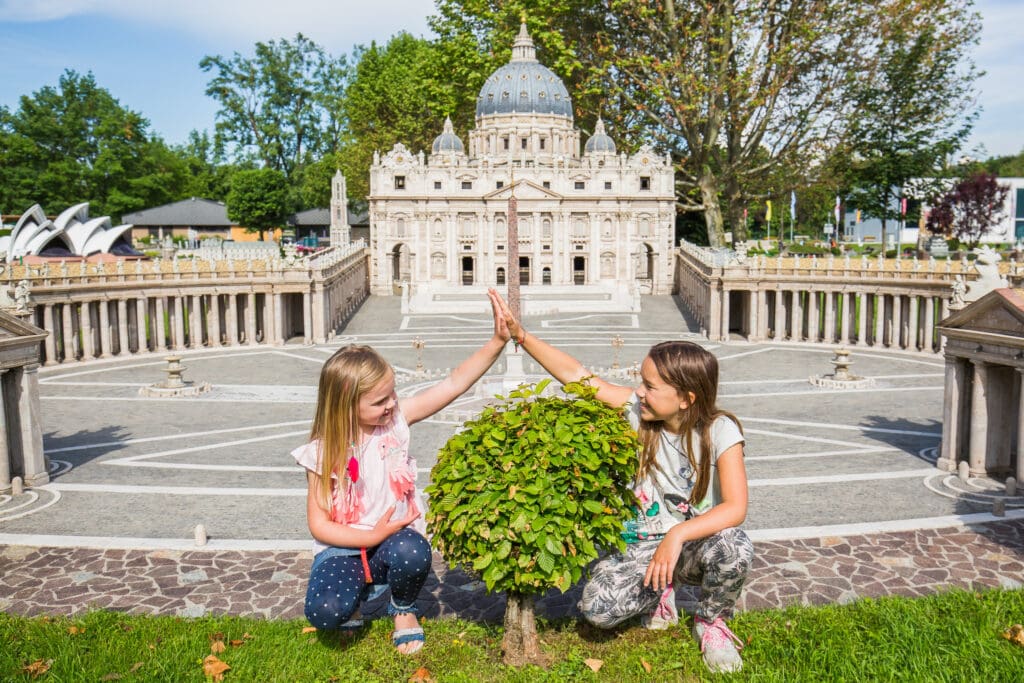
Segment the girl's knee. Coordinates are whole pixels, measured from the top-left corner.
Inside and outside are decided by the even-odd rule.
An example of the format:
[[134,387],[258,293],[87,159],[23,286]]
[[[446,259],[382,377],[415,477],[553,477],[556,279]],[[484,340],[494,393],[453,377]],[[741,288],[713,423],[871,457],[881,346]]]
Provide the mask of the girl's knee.
[[358,600],[347,599],[334,594],[322,594],[317,596],[307,596],[304,613],[311,625],[321,630],[335,630],[352,617],[358,606]]
[[392,564],[400,564],[417,573],[424,573],[430,570],[432,551],[429,543],[426,538],[417,532],[409,529],[403,529],[392,537],[389,550],[392,554]]
[[723,530],[716,535],[713,543],[709,544],[703,562],[708,567],[713,567],[719,572],[738,576],[747,574],[752,564],[754,556],[754,547],[746,533],[741,529],[734,527]]

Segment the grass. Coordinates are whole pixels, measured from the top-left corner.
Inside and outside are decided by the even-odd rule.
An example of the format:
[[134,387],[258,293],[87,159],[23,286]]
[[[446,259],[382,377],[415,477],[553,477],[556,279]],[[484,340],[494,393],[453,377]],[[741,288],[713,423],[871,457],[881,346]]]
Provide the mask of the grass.
[[[427,648],[413,658],[396,654],[389,644],[390,620],[377,619],[357,635],[343,640],[318,633],[304,633],[304,621],[272,621],[234,617],[188,618],[143,616],[97,611],[74,617],[21,617],[0,613],[0,681],[34,680],[24,668],[34,662],[52,660],[37,681],[205,681],[203,660],[211,654],[211,644],[221,640],[227,648],[216,656],[231,668],[224,673],[224,681],[295,681],[384,682],[416,680],[417,670],[424,666],[435,683],[482,681],[536,682],[589,681],[663,681],[744,680],[771,681],[953,681],[997,683],[1023,680],[1024,648],[1001,637],[1003,631],[1024,620],[1024,591],[996,590],[979,593],[959,590],[928,597],[867,599],[852,604],[741,613],[730,623],[745,643],[743,672],[730,676],[712,676],[705,671],[697,647],[688,636],[689,619],[669,631],[651,632],[633,625],[606,633],[573,621],[540,624],[541,639],[554,664],[548,669],[511,669],[501,664],[501,627],[450,619],[426,620]],[[595,674],[586,662],[594,659],[604,662]]]

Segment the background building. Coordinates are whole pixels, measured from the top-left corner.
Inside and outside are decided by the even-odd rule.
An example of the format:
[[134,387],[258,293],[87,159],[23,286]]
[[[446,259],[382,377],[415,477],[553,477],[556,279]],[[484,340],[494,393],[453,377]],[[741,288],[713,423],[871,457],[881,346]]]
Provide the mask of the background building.
[[[516,39],[511,60],[488,77],[477,98],[476,128],[468,133],[468,148],[447,119],[428,156],[412,152],[399,142],[383,156],[376,153],[370,171],[369,213],[372,293],[391,294],[398,283],[407,282],[414,294],[505,283],[509,267],[518,267],[525,298],[532,287],[569,286],[616,291],[664,294],[671,292],[675,201],[672,161],[645,146],[632,155],[618,153],[601,120],[580,154],[580,131],[573,127],[573,108],[562,80],[536,60],[534,44],[523,25]],[[518,202],[519,263],[508,264],[508,201],[513,192]]]

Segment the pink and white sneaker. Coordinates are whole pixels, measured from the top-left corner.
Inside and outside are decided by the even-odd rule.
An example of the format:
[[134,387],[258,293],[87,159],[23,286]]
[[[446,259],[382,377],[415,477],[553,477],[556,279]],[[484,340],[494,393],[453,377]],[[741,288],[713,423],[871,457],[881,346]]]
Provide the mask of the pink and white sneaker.
[[650,630],[665,630],[677,624],[679,620],[678,610],[676,606],[674,588],[670,585],[663,592],[658,604],[651,614],[643,616],[641,622],[643,627]]
[[718,617],[709,622],[698,616],[694,616],[693,636],[699,642],[705,664],[712,673],[739,671],[742,667],[742,661],[739,652],[743,646],[742,642],[726,625],[722,618]]

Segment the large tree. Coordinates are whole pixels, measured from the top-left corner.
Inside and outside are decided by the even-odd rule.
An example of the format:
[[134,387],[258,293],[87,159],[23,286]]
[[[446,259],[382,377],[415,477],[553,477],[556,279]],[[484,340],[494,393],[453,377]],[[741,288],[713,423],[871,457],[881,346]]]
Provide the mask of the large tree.
[[947,162],[967,138],[977,114],[973,84],[979,74],[969,56],[980,34],[980,17],[971,10],[972,0],[892,0],[879,6],[881,17],[877,48],[878,69],[870,79],[860,80],[851,95],[858,106],[850,130],[852,201],[868,215],[881,219],[884,246],[888,221],[901,218],[901,197],[908,195],[908,182],[913,181],[919,200],[935,192],[938,186],[925,186],[950,174]]
[[216,125],[217,143],[229,150],[236,160],[256,159],[265,167],[279,170],[290,180],[295,171],[320,156],[336,151],[343,135],[344,123],[338,92],[345,87],[349,72],[345,57],[333,58],[318,45],[301,34],[293,39],[256,43],[254,56],[243,56],[236,52],[232,57],[206,56],[199,63],[203,71],[213,73],[205,92],[220,104]]
[[248,232],[259,232],[259,239],[263,242],[265,231],[282,226],[289,211],[289,206],[284,174],[276,169],[264,168],[260,169],[238,171],[233,174],[226,204],[228,218],[234,223],[244,226]]
[[149,123],[142,115],[123,106],[89,74],[82,75],[70,70],[60,77],[57,87],[46,86],[29,96],[22,96],[18,110],[0,109],[0,206],[6,211],[21,212],[37,202],[49,211],[58,211],[80,202],[89,201],[92,215],[112,215],[116,221],[121,214],[177,199],[187,180],[187,172],[182,157],[169,149],[160,138],[150,134]]
[[1005,203],[1010,189],[1009,185],[999,184],[995,175],[980,170],[959,181],[943,195],[928,215],[928,227],[933,233],[956,237],[960,242],[965,243],[972,249],[976,247],[984,235],[1001,220],[1005,211]]

